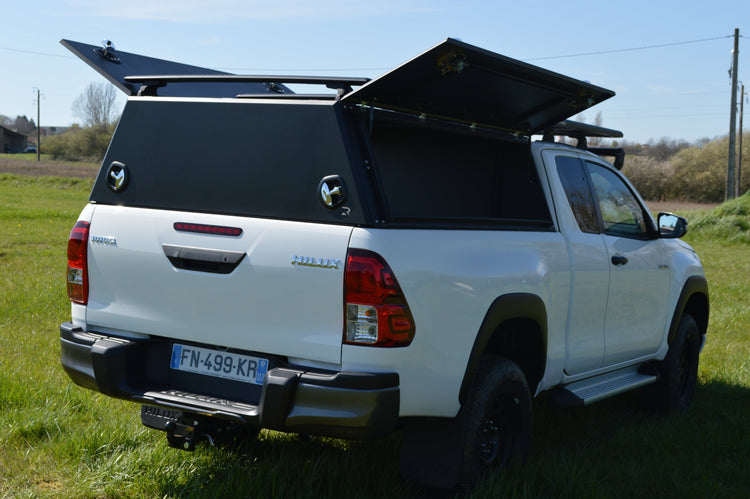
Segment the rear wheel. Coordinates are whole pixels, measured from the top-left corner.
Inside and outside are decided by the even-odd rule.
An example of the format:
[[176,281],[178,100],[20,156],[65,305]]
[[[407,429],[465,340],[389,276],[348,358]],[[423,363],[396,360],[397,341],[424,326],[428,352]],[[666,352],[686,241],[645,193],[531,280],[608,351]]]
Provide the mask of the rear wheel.
[[525,375],[513,361],[502,357],[486,356],[481,361],[471,393],[464,408],[462,434],[463,450],[460,478],[461,485],[472,487],[485,471],[494,468],[506,468],[516,461],[525,460],[530,443],[532,414],[531,407],[531,397]]
[[691,315],[685,314],[681,319],[665,359],[658,365],[659,375],[659,380],[653,387],[651,394],[658,409],[667,412],[685,411],[691,405],[697,382],[699,356],[701,340],[698,326]]

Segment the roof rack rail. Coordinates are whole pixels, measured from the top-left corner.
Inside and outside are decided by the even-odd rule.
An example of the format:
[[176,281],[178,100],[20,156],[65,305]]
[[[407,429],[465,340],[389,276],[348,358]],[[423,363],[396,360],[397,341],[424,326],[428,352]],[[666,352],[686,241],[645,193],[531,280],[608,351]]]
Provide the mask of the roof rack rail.
[[625,156],[625,152],[623,148],[590,147],[589,146],[588,150],[593,153],[599,156],[606,156],[613,157],[613,164],[617,170],[621,170],[624,164]]
[[275,84],[307,84],[324,85],[328,88],[336,90],[339,97],[352,91],[352,86],[360,86],[369,82],[370,78],[346,77],[300,76],[266,75],[197,74],[196,74],[188,75],[147,75],[125,76],[124,80],[129,83],[141,83],[138,96],[157,96],[157,89],[165,86],[170,83],[263,83],[270,89],[280,94],[284,93],[283,89]]
[[588,147],[587,137],[608,138],[619,138],[624,136],[621,131],[575,121],[571,120],[565,120],[554,125],[545,131],[542,140],[554,142],[554,136],[563,136],[576,139],[578,148],[589,151],[600,156],[610,156],[614,158],[614,165],[619,171],[624,164],[625,153],[623,148],[601,147]]

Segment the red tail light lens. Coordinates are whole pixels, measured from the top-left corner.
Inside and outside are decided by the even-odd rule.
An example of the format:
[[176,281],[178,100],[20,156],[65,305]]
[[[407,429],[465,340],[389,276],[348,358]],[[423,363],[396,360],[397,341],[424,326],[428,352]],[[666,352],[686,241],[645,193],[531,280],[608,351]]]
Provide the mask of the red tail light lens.
[[68,262],[67,271],[67,292],[71,301],[82,304],[87,304],[88,298],[87,246],[88,242],[90,225],[88,222],[78,221],[71,232],[68,244],[67,255]]
[[345,275],[345,310],[346,322],[343,343],[384,347],[400,347],[410,345],[415,333],[415,326],[409,307],[392,270],[382,257],[376,253],[367,250],[351,249],[347,256]]

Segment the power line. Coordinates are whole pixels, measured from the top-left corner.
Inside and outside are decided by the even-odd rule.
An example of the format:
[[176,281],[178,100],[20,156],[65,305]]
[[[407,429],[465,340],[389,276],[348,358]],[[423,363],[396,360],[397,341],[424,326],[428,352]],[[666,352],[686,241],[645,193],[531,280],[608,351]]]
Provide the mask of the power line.
[[712,41],[734,37],[732,35],[725,36],[692,40],[668,43],[619,49],[615,49],[600,51],[563,55],[542,57],[527,59],[524,61],[533,61],[554,59],[585,56],[594,55],[600,55],[625,52],[652,49],[674,46]]
[[644,121],[647,118],[681,118],[707,116],[725,116],[727,113],[720,113],[695,113],[673,114],[662,114],[642,115],[644,114],[633,115],[632,113],[622,114],[613,113],[606,115],[608,119],[614,118],[619,120],[634,119],[640,122]]
[[624,95],[618,94],[618,101],[625,99],[639,99],[650,98],[665,99],[675,97],[706,95],[725,95],[727,91],[694,91],[689,90],[685,91],[654,94],[626,94]]
[[[724,36],[651,45],[591,52],[523,59],[526,62],[566,58],[596,55],[602,55],[634,51],[653,49],[719,40],[733,37],[733,35],[728,35]],[[251,71],[290,72],[305,72],[310,71],[333,72],[358,71],[362,72],[371,71],[383,71],[393,69],[389,67],[351,68],[302,68],[290,69],[268,68],[230,68],[225,67],[214,69],[229,71]],[[0,46],[0,50],[49,57],[72,59],[75,57],[64,55],[32,51]]]
[[[524,62],[576,57],[594,55],[604,55],[609,54],[660,48],[720,40],[733,37],[733,35],[728,35],[724,36],[684,41],[626,48],[591,52],[562,55],[523,59]],[[281,69],[275,68],[218,68],[216,69],[231,71],[259,71],[282,72],[293,72],[297,71],[301,72],[310,71],[336,72],[349,71],[382,71],[392,69],[389,67],[375,67],[371,68],[330,68],[326,69],[316,68]]]
[[[665,106],[634,107],[620,108],[612,104],[610,108],[610,112],[627,111],[650,111],[654,110],[675,109],[685,109],[685,105]],[[690,104],[690,109],[703,108],[718,109],[723,107],[723,104]]]
[[[723,36],[659,44],[618,49],[562,55],[523,59],[524,62],[594,55],[601,55],[651,49],[690,44],[719,40],[733,37],[733,35]],[[370,68],[326,68],[328,69],[314,68],[282,69],[274,68],[218,68],[216,69],[231,71],[259,71],[282,72],[293,72],[297,71],[301,72],[310,71],[336,72],[347,71],[380,71],[392,69],[388,67],[374,67]]]
[[75,59],[75,57],[57,54],[48,53],[32,51],[0,46],[0,50],[3,50],[12,52],[28,54],[41,56],[61,58],[71,59]]

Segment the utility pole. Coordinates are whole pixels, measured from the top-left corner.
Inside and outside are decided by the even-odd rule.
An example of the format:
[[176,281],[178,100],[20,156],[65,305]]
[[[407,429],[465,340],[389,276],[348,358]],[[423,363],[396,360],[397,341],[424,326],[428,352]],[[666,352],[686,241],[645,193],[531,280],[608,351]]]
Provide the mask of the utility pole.
[[738,77],[738,63],[739,41],[739,27],[734,30],[734,40],[733,61],[731,71],[732,84],[731,97],[729,140],[729,144],[726,188],[725,193],[725,201],[734,197],[735,185],[735,150],[737,87]]
[[37,87],[37,120],[36,124],[37,132],[37,161],[40,162],[40,153],[41,149],[40,134],[40,91]]
[[739,129],[739,133],[738,156],[735,195],[738,198],[742,193],[740,192],[741,188],[742,155],[743,131],[743,124],[744,102],[745,97],[744,84],[742,82],[740,96],[740,106]]

